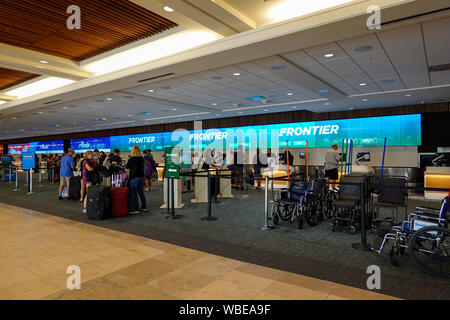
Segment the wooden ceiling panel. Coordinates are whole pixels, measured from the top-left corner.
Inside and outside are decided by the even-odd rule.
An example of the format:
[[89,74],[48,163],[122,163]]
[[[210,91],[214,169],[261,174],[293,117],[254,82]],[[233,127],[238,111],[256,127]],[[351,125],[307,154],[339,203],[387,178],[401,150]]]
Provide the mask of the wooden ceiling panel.
[[0,91],[18,84],[32,79],[39,76],[38,74],[34,74],[21,71],[8,69],[4,68],[0,68]]
[[[177,24],[167,19],[137,5],[127,0],[0,0],[0,42],[65,58],[80,61],[125,45],[157,34],[177,26]],[[66,21],[69,16],[66,11],[70,5],[78,5],[81,10],[81,30],[69,30],[66,26]]]

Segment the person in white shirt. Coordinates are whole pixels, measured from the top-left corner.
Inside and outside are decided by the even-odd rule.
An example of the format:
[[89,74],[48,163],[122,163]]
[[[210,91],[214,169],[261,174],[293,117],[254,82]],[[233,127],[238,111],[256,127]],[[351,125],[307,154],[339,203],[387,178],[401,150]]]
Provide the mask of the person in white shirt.
[[332,145],[331,149],[326,152],[325,157],[325,177],[329,179],[331,181],[329,182],[338,180],[339,176],[338,175],[338,165],[340,160],[340,156],[338,151],[338,143],[337,145],[336,143]]

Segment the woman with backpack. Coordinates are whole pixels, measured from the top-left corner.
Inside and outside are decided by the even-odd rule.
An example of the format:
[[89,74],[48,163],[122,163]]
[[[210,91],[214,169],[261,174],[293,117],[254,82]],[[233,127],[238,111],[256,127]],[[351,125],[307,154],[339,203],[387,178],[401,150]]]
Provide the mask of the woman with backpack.
[[144,191],[151,191],[152,185],[152,176],[155,169],[155,164],[153,156],[150,149],[149,150],[145,150],[143,151],[145,163],[144,169],[145,185]]
[[87,213],[87,195],[88,189],[92,184],[90,177],[91,179],[91,174],[95,171],[95,167],[93,157],[94,159],[94,153],[90,150],[85,153],[85,158],[82,163],[82,182],[85,187],[81,189],[83,190],[84,188],[84,193],[82,190],[82,198],[84,198],[83,203],[83,208],[82,213],[85,214]]

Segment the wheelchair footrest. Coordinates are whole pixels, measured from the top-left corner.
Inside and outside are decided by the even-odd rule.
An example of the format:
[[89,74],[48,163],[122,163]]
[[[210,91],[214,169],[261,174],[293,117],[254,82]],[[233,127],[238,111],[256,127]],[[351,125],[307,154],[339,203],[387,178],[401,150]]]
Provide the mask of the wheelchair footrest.
[[372,245],[372,250],[374,250],[378,252],[380,251],[383,243],[384,238],[376,237],[373,242]]

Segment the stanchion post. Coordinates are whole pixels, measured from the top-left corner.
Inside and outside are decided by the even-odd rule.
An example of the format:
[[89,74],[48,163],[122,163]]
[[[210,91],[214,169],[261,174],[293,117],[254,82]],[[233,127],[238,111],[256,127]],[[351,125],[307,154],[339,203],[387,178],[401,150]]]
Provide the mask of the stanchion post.
[[[13,182],[12,181],[12,167],[10,164],[9,169],[9,183]],[[16,178],[17,180],[17,176],[16,174]]]
[[366,240],[366,201],[365,196],[366,198],[366,186],[365,181],[361,181],[363,182],[360,182],[360,197],[361,199],[360,203],[361,209],[361,217],[360,222],[361,226],[361,242],[352,244],[352,248],[363,251],[370,251],[370,245],[367,245]]
[[13,191],[17,191],[19,190],[18,187],[18,169],[16,166],[16,174],[15,185],[15,189],[13,189]]
[[27,175],[28,173],[28,190],[27,194],[29,195],[33,194],[32,183],[32,169],[29,169]]
[[175,214],[174,199],[174,178],[168,178],[168,184],[170,184],[170,197],[168,194],[168,200],[167,198],[168,206],[169,208],[169,203],[170,201],[170,206],[171,208],[169,212],[170,212],[170,215],[166,216],[167,219],[173,219],[173,220],[181,218],[181,216]]
[[208,205],[208,209],[207,216],[202,218],[203,221],[213,221],[218,219],[216,217],[212,217],[211,212],[211,177],[209,169],[207,172],[207,191]]
[[265,218],[265,222],[264,226],[259,229],[263,230],[269,230],[273,228],[273,226],[269,225],[268,222],[268,184],[269,186],[268,176],[266,176],[265,179],[265,201],[264,206]]
[[221,201],[218,201],[219,184],[218,182],[219,180],[219,173],[217,168],[215,171],[215,188],[214,201],[215,203],[219,203]]

